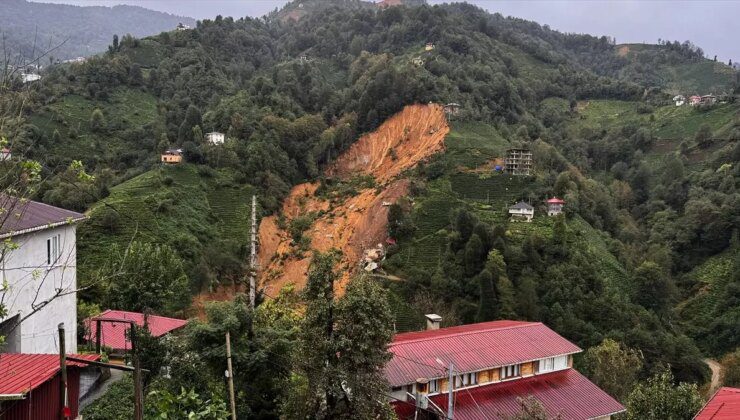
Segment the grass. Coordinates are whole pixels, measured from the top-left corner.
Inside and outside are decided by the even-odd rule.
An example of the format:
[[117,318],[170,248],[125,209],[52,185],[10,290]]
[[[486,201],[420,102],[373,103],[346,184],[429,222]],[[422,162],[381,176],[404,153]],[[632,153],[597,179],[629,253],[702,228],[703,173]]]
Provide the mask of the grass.
[[443,158],[453,166],[456,167],[461,166],[469,168],[474,168],[483,164],[489,160],[498,157],[502,157],[505,151],[509,147],[509,142],[501,136],[495,128],[487,124],[479,122],[453,122],[451,129],[445,140],[446,151]]

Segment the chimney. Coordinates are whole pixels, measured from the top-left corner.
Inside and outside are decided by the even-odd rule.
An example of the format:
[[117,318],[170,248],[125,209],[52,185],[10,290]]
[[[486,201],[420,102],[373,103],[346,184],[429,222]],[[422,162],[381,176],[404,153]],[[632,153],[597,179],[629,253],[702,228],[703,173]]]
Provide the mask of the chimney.
[[436,314],[427,314],[425,315],[426,319],[426,325],[427,325],[426,329],[429,330],[437,330],[440,328],[440,324],[442,319],[442,317]]
[[428,391],[429,393],[428,385],[429,381],[425,378],[420,378],[416,380],[415,387],[415,396],[414,394],[416,409],[428,409]]

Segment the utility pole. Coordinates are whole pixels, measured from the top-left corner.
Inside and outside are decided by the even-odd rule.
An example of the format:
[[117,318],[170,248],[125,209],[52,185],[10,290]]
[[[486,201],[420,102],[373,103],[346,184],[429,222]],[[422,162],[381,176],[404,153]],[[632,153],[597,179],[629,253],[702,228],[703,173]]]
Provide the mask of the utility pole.
[[141,374],[141,370],[139,356],[139,350],[137,340],[138,333],[135,322],[131,322],[130,332],[131,338],[134,370],[133,374],[134,384],[134,420],[143,420],[143,390]]
[[451,361],[449,366],[449,370],[448,401],[448,407],[447,416],[448,420],[452,420],[453,418],[454,410],[453,406],[454,390],[454,365]]
[[227,364],[227,372],[226,372],[228,380],[229,394],[230,401],[231,415],[232,420],[236,420],[235,398],[234,391],[233,375],[232,364],[231,352],[230,337],[230,333],[228,330],[226,333],[226,342]]
[[256,195],[252,195],[251,214],[251,236],[250,240],[251,244],[250,251],[249,284],[249,296],[251,309],[254,309],[256,296],[256,251]]
[[67,411],[69,406],[68,402],[67,381],[66,356],[65,329],[64,323],[59,323],[58,326],[59,342],[60,364],[61,377],[60,386],[60,401],[62,405],[59,415],[60,420],[68,419]]

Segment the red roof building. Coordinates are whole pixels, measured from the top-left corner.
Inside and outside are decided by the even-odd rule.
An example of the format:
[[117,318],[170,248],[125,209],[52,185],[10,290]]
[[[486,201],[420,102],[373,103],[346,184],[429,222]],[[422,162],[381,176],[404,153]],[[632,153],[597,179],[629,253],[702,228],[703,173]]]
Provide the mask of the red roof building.
[[[427,408],[435,411],[437,406],[446,411],[449,388],[449,365],[453,367],[454,419],[459,420],[473,420],[514,415],[520,408],[519,400],[533,395],[551,416],[559,415],[565,420],[605,418],[625,410],[622,405],[572,368],[572,355],[582,350],[541,323],[517,321],[494,321],[419,332],[398,334],[388,349],[394,356],[384,370],[392,388],[393,405],[400,419],[413,418],[416,392],[420,390],[430,403]],[[419,379],[428,382],[426,388],[415,386]]]
[[[24,420],[28,419],[41,420],[57,420],[63,407],[63,403],[60,398],[60,360],[58,354],[41,354],[1,353],[0,358],[0,412],[0,417],[4,420]],[[71,418],[76,418],[79,410],[80,386],[80,372],[86,365],[82,363],[67,361],[68,399]],[[100,355],[73,355],[78,358],[94,361],[99,359]]]
[[[131,343],[127,336],[131,321],[135,322],[137,326],[144,326],[146,316],[142,313],[114,310],[107,310],[99,315],[85,319],[85,324],[89,333],[88,341],[91,343],[96,343],[97,335],[97,320],[104,320],[101,324],[101,345],[112,349],[116,351],[126,351],[131,349]],[[175,330],[183,327],[187,324],[186,320],[177,319],[153,315],[148,315],[146,319],[149,330],[153,337],[161,337]]]
[[565,205],[565,201],[556,197],[551,198],[546,201],[548,209],[548,216],[555,216],[562,213],[563,206]]
[[733,420],[740,419],[740,388],[723,387],[716,392],[694,418],[696,420]]

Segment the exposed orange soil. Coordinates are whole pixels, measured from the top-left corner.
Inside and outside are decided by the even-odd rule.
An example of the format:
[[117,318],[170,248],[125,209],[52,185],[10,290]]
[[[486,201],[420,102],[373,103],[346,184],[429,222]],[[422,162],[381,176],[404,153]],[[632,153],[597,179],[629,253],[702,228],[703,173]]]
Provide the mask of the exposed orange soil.
[[630,47],[626,45],[619,47],[617,52],[618,56],[623,57],[627,55],[630,51]]
[[[337,293],[341,294],[349,278],[359,267],[359,261],[363,250],[383,242],[386,237],[388,206],[382,206],[384,202],[392,203],[408,193],[409,182],[405,179],[397,179],[400,174],[444,149],[444,138],[449,131],[442,107],[438,105],[413,105],[405,108],[382,124],[377,130],[362,137],[345,152],[326,171],[327,176],[348,179],[356,175],[372,175],[379,187],[360,190],[357,195],[332,201],[313,195],[319,186],[316,182],[295,186],[284,202],[282,212],[286,226],[297,216],[323,210],[323,215],[317,218],[304,235],[311,239],[310,249],[324,252],[334,248],[342,251],[342,258],[337,267],[342,274],[337,286]],[[300,288],[305,285],[312,252],[299,252],[287,231],[279,228],[276,215],[262,219],[259,232],[260,245],[258,259],[260,266],[260,284],[269,295],[275,294],[286,284],[293,283]]]

